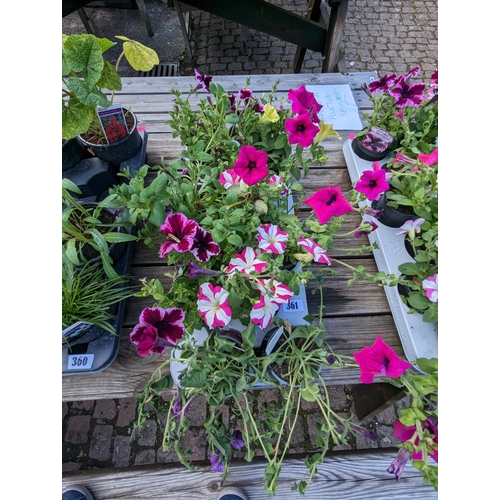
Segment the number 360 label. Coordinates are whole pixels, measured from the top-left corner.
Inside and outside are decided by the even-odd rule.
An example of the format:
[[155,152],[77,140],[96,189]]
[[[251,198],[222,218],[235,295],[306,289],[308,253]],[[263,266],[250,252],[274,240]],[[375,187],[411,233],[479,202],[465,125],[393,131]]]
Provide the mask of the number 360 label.
[[303,301],[294,299],[295,300],[292,300],[288,303],[284,305],[284,310],[288,312],[301,312],[304,310],[303,305]]
[[94,354],[80,354],[76,355],[68,355],[68,365],[67,370],[87,370],[91,369],[94,359]]

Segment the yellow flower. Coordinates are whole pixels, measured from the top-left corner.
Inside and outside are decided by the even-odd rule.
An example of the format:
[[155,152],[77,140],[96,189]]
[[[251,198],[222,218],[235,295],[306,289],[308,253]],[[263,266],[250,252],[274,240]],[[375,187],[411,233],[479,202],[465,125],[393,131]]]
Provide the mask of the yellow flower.
[[336,138],[341,139],[341,138],[338,133],[334,130],[331,124],[327,124],[322,121],[324,120],[321,120],[319,126],[320,124],[320,130],[318,134],[316,136],[314,140],[314,143],[318,143],[330,136],[332,136]]
[[279,120],[279,117],[275,107],[272,106],[268,103],[266,103],[264,107],[264,113],[260,119],[259,122],[260,123],[268,122],[269,121],[274,123],[275,122]]

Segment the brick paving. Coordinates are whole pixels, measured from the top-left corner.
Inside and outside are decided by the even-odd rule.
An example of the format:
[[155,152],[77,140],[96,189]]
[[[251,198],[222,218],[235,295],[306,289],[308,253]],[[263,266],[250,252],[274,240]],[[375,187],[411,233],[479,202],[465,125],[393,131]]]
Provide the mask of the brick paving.
[[[417,64],[422,68],[421,76],[426,82],[437,68],[438,59],[437,28],[438,0],[350,0],[341,48],[342,54],[341,69],[349,72],[364,71],[377,71],[380,76],[387,73],[403,73]],[[152,414],[143,430],[134,440],[130,439],[138,402],[133,398],[99,401],[75,401],[62,404],[62,472],[100,468],[132,466],[156,463],[177,463],[175,452],[163,452],[161,445],[162,431]],[[180,56],[180,74],[192,75],[194,66],[204,73],[215,75],[238,74],[268,74],[291,73],[296,46],[201,11],[194,11],[192,18],[191,43],[196,61],[189,61],[186,54]],[[335,449],[354,449],[394,447],[398,442],[393,436],[392,425],[408,401],[403,399],[371,419],[361,422],[362,426],[373,429],[378,437],[376,443],[359,435],[347,445]],[[207,409],[201,400],[189,411],[192,425],[189,443],[193,450],[193,459],[206,462],[208,458],[205,435],[202,425]],[[315,409],[305,404],[301,412],[301,419],[292,438],[292,453],[311,451],[314,438]],[[354,411],[350,386],[339,386],[329,389],[333,408],[348,415]],[[301,73],[321,72],[321,54],[306,51]],[[271,0],[277,4],[304,16],[307,4],[306,0]],[[73,13],[63,25],[63,33],[85,32]],[[146,0],[148,11],[156,13],[171,8],[157,0]],[[159,29],[155,23],[155,37],[134,38],[160,51],[165,47],[153,45]],[[271,390],[260,391],[256,409],[274,396]],[[220,408],[226,422],[232,420],[231,402]],[[113,37],[115,33],[106,34],[101,32],[97,36]]]

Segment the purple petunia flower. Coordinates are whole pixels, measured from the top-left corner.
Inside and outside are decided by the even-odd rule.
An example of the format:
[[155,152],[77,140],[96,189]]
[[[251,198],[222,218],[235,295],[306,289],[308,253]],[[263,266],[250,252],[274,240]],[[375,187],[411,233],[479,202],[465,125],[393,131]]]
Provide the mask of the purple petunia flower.
[[410,106],[415,107],[422,103],[423,97],[423,93],[425,89],[425,84],[421,83],[417,83],[410,86],[406,81],[402,80],[396,85],[387,91],[395,100],[395,106],[400,107]]
[[371,82],[368,86],[369,91],[373,93],[380,92],[386,92],[390,86],[396,79],[396,75],[395,74],[391,75],[385,75],[378,80]]
[[214,242],[210,232],[206,231],[202,227],[198,226],[195,233],[193,240],[193,244],[190,250],[198,261],[205,263],[212,257],[210,256],[217,256],[220,252],[220,248],[218,244]]
[[210,459],[212,471],[217,472],[224,472],[225,469],[224,464],[223,457],[217,449],[216,453],[211,453]]
[[216,271],[209,269],[204,268],[195,263],[191,261],[188,265],[188,277],[191,279],[196,279],[201,277],[212,276],[217,276],[223,274],[222,272]]
[[390,474],[395,474],[396,481],[399,481],[405,466],[408,461],[410,457],[410,452],[405,448],[401,448],[398,453],[396,457],[387,470]]
[[195,78],[199,83],[197,87],[198,88],[203,88],[208,92],[210,92],[209,85],[213,77],[211,76],[205,75],[201,73],[195,68],[194,70],[195,74]]
[[242,100],[247,100],[253,97],[253,94],[251,90],[246,88],[244,89],[240,89],[239,92],[239,99]]
[[235,430],[231,439],[230,442],[231,447],[236,450],[240,450],[244,445],[245,447],[245,443],[242,437],[242,432],[239,430]]

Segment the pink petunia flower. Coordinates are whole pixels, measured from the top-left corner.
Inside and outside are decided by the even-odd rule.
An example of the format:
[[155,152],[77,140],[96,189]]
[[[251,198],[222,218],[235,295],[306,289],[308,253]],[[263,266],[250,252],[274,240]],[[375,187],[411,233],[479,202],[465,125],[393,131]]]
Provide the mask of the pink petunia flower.
[[423,280],[422,285],[425,291],[427,298],[432,302],[438,302],[438,274],[436,274]]
[[401,163],[407,165],[412,165],[417,163],[417,160],[415,160],[400,152],[396,152],[395,158],[395,162]]
[[396,75],[394,74],[392,75],[385,75],[378,80],[375,81],[368,84],[368,88],[370,92],[374,93],[379,92],[386,92],[390,86],[396,79]]
[[230,321],[232,312],[228,302],[229,292],[219,286],[215,286],[210,283],[203,283],[199,289],[199,295],[197,303],[198,311],[203,318],[206,324],[211,328],[226,326]]
[[278,187],[282,187],[283,189],[281,193],[279,194],[283,195],[286,195],[290,193],[290,190],[286,186],[284,183],[284,179],[278,175],[274,174],[269,177],[269,184],[271,185],[275,185]]
[[258,150],[252,146],[242,146],[238,154],[238,157],[234,165],[234,172],[249,186],[256,184],[268,175],[268,167],[267,165],[268,157],[266,152]]
[[241,254],[236,254],[235,258],[231,259],[228,268],[228,272],[239,271],[245,274],[250,274],[252,271],[260,274],[267,266],[267,262],[258,259],[257,254],[254,249],[250,247],[246,247]]
[[220,174],[219,181],[224,188],[227,189],[233,186],[238,186],[240,183],[242,179],[237,175],[234,169],[228,169],[226,170]]
[[395,106],[400,107],[410,106],[415,107],[422,103],[423,97],[423,93],[425,89],[425,84],[421,83],[410,85],[405,81],[402,80],[395,86],[388,90],[388,93],[395,98]]
[[407,235],[411,240],[415,240],[415,234],[419,234],[421,230],[421,226],[426,220],[422,218],[419,218],[415,220],[409,220],[404,223],[395,233],[396,235],[403,234]]
[[271,323],[275,315],[279,308],[278,304],[266,295],[261,295],[259,301],[252,308],[250,315],[251,320],[253,323],[258,325],[262,328],[267,328]]
[[298,245],[302,247],[313,256],[313,260],[318,263],[324,263],[328,265],[332,264],[330,257],[328,257],[327,253],[323,248],[323,247],[310,238],[301,237],[297,242]]
[[265,253],[282,254],[285,252],[286,246],[286,242],[288,239],[288,234],[277,226],[269,223],[257,227],[257,233],[258,231],[257,239],[259,248]]
[[287,118],[285,121],[285,128],[289,136],[289,144],[295,144],[299,143],[303,148],[309,147],[313,142],[315,137],[320,130],[318,126],[314,124],[308,112],[295,117]]
[[168,253],[174,250],[180,253],[184,253],[191,250],[193,243],[193,239],[198,225],[196,221],[187,219],[185,215],[181,213],[173,213],[175,214],[168,215],[164,223],[158,230],[168,238],[160,247],[159,256],[162,258]]
[[436,147],[429,155],[425,154],[420,154],[417,156],[418,160],[422,161],[425,165],[430,166],[434,165],[434,164],[438,163],[438,150]]
[[361,373],[360,382],[365,383],[372,383],[375,375],[384,375],[390,378],[397,378],[403,373],[411,367],[410,363],[403,360],[397,356],[393,349],[384,342],[379,334],[372,347],[365,347],[359,352],[353,354],[353,356],[360,367]]
[[183,310],[179,308],[169,308],[165,309],[159,307],[145,308],[141,313],[139,317],[139,323],[130,334],[130,341],[138,346],[138,354],[144,356],[153,352],[161,354],[165,352],[167,347],[175,345],[185,332],[183,321],[185,316]]
[[240,89],[239,92],[239,99],[242,100],[247,100],[254,96],[253,95],[252,90],[244,88],[246,89]]
[[292,112],[295,114],[309,113],[311,118],[314,123],[319,123],[320,121],[318,114],[323,106],[316,101],[314,93],[307,90],[303,84],[300,87],[294,90],[290,89],[287,97],[292,101]]
[[264,295],[268,295],[272,301],[278,304],[288,303],[294,294],[292,290],[286,285],[282,283],[277,281],[273,278],[268,279],[260,279],[256,280],[256,285],[260,292]]
[[375,162],[372,166],[372,171],[368,170],[364,170],[360,178],[356,183],[354,187],[355,190],[363,194],[371,201],[379,199],[381,194],[390,189],[390,187],[387,181],[386,171],[379,166],[378,162]]
[[206,263],[212,256],[219,255],[220,251],[220,248],[218,244],[214,242],[210,232],[206,231],[202,227],[198,226],[195,233],[193,240],[193,244],[191,250],[196,259],[201,262]]
[[342,194],[339,186],[334,187],[329,186],[320,189],[314,194],[303,202],[310,206],[313,210],[320,224],[324,224],[328,222],[332,216],[339,217],[355,210],[352,207]]

